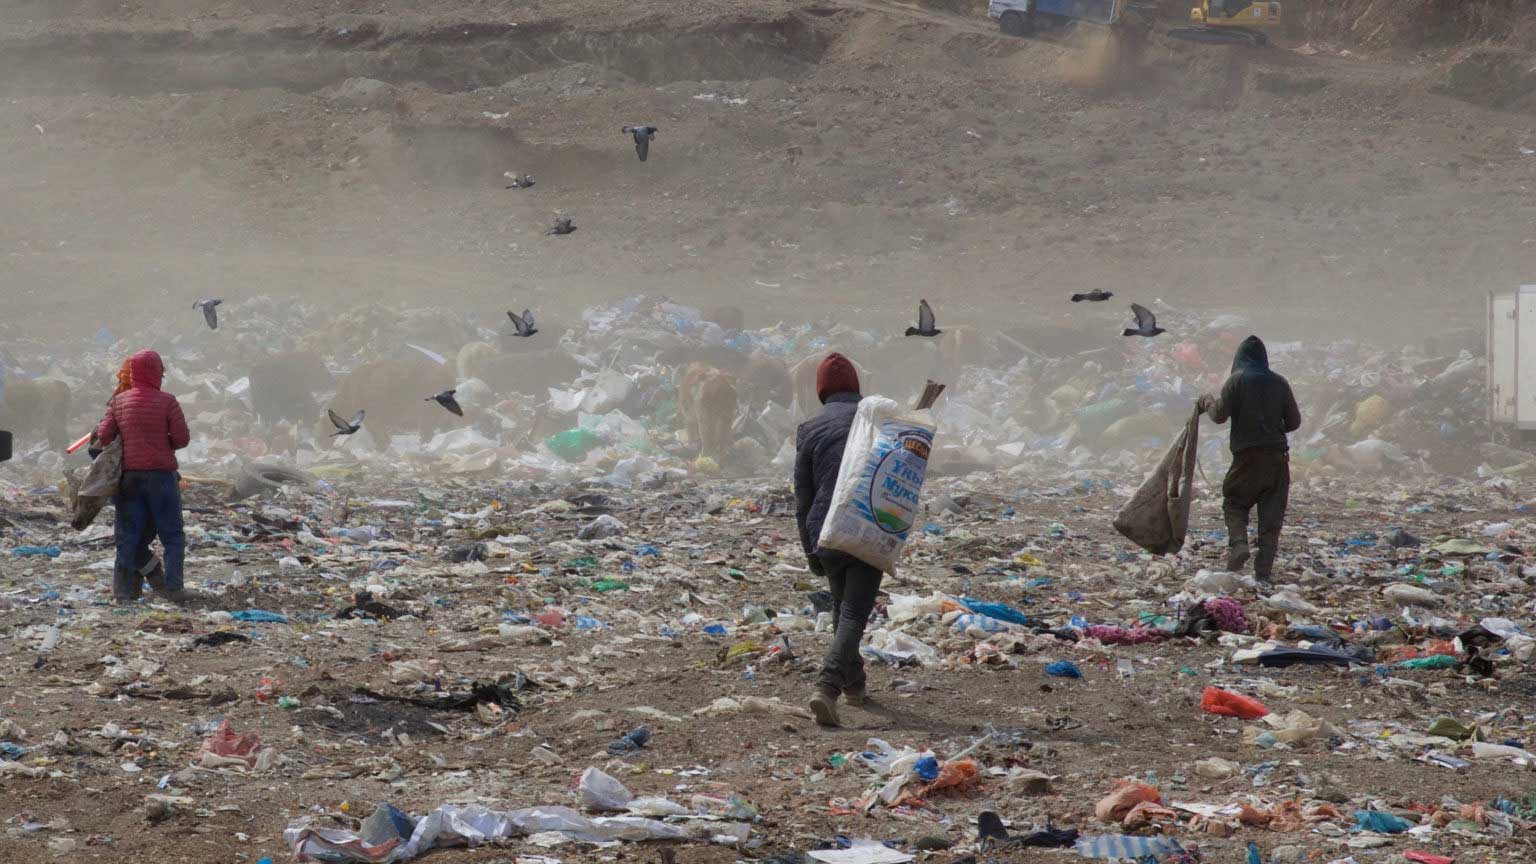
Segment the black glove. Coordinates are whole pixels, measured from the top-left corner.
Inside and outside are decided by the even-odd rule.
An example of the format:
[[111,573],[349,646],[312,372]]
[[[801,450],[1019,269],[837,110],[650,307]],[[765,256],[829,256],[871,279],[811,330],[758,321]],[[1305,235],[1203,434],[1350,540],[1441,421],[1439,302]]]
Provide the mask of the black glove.
[[819,576],[825,576],[824,566],[819,556],[812,554],[807,557],[809,568],[814,575]]

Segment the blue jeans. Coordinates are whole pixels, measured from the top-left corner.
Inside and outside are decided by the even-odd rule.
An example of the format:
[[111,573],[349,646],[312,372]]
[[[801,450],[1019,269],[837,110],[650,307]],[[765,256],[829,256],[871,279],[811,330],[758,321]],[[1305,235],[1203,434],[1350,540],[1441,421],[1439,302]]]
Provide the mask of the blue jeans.
[[158,536],[163,550],[166,592],[183,590],[185,543],[177,472],[171,471],[123,471],[116,500],[116,559],[113,590],[115,598],[124,599],[135,597],[141,592],[143,576],[140,572],[140,552],[152,535]]

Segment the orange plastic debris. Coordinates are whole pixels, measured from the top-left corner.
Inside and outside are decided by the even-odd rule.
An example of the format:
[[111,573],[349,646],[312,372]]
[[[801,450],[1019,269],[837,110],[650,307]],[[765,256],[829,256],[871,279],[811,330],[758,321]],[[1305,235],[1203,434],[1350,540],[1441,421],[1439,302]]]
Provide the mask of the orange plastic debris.
[[1269,712],[1263,704],[1254,699],[1214,687],[1206,687],[1202,695],[1202,710],[1207,713],[1249,720],[1265,717]]
[[1136,805],[1145,802],[1162,804],[1159,790],[1152,786],[1132,781],[1118,781],[1116,788],[1107,796],[1099,801],[1095,808],[1095,816],[1101,821],[1120,824]]
[[920,788],[920,794],[925,797],[935,791],[966,786],[976,781],[979,776],[979,766],[973,759],[944,762],[936,779]]

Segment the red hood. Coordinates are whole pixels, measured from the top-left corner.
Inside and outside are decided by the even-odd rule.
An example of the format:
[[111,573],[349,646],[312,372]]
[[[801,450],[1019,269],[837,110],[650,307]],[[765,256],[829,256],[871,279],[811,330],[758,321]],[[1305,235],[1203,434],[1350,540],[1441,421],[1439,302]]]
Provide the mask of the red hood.
[[160,390],[163,381],[164,367],[161,357],[154,350],[143,350],[132,355],[129,359],[132,387],[136,389],[143,389]]

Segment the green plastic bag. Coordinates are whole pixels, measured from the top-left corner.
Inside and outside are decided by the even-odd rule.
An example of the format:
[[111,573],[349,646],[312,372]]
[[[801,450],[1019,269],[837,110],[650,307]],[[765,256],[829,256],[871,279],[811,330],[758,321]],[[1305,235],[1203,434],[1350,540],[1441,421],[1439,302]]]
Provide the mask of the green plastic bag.
[[556,456],[568,462],[579,462],[584,460],[589,452],[602,444],[602,438],[595,432],[581,428],[574,428],[556,434],[546,439],[544,443]]
[[1397,664],[1399,668],[1412,669],[1446,669],[1453,668],[1458,661],[1454,656],[1441,654],[1402,661]]

